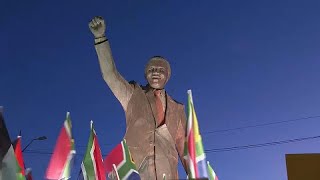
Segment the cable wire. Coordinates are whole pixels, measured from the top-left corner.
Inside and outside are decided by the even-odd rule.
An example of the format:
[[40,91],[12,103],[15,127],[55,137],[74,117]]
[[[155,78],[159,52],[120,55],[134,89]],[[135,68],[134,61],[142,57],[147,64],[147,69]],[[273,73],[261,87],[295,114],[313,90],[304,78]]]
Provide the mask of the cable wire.
[[309,140],[316,139],[320,138],[320,134],[319,136],[305,137],[293,139],[284,140],[280,141],[276,141],[263,143],[257,144],[253,144],[238,146],[229,147],[213,149],[208,149],[204,151],[207,153],[211,153],[224,152],[229,151],[242,150],[256,148],[270,146],[280,145],[285,144],[299,142]]
[[251,125],[239,127],[227,129],[216,130],[212,131],[203,132],[202,134],[204,135],[208,134],[219,133],[233,131],[245,129],[260,127],[273,125],[278,124],[288,123],[298,121],[310,119],[320,118],[320,115],[314,115],[316,116],[311,116],[299,118],[287,120],[271,122],[269,123],[264,123],[253,125]]
[[[317,136],[305,137],[290,139],[279,141],[265,142],[267,143],[252,144],[237,146],[228,147],[222,148],[207,149],[206,148],[205,153],[215,153],[231,151],[242,150],[257,148],[263,147],[280,145],[284,144],[293,143],[310,140],[320,138],[320,135]],[[39,154],[50,155],[54,153],[50,152],[40,151],[35,149],[33,150],[27,150],[23,153],[34,154]],[[77,153],[74,155],[79,156],[84,156],[84,153]],[[107,155],[103,155],[104,158]]]

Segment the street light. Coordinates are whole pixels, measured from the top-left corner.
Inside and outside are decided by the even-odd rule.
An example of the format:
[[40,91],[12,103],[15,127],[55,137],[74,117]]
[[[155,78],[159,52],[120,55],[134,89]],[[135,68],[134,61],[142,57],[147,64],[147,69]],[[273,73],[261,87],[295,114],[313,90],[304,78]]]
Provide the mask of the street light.
[[42,136],[35,138],[30,141],[25,147],[22,151],[23,152],[31,145],[33,141],[38,140],[43,141],[41,140],[45,140],[48,138],[45,136]]

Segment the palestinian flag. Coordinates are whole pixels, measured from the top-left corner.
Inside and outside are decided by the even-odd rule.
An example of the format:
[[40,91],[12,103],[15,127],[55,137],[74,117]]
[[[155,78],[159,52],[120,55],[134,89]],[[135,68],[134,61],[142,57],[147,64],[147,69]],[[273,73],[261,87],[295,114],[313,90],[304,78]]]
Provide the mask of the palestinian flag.
[[210,165],[209,161],[207,161],[208,168],[209,180],[218,180],[218,178],[213,169]]
[[[104,161],[105,169],[106,173],[108,174],[108,178],[111,179],[132,180],[140,180],[140,177],[132,158],[125,140],[124,140],[114,148],[107,156]],[[118,178],[113,178],[115,169],[116,169],[116,173],[118,176]],[[115,166],[117,168],[112,168]]]
[[6,127],[2,113],[2,109],[0,109],[0,179],[3,180],[11,180],[20,179],[18,173],[17,168],[18,168],[17,164],[17,160],[16,160],[13,146],[12,146],[8,131]]
[[25,170],[23,157],[21,145],[21,136],[18,136],[16,140],[13,143],[14,150],[16,159],[17,161],[17,172],[18,170],[17,174],[19,177],[19,179],[25,179]]
[[192,94],[191,90],[188,90],[188,113],[187,134],[187,151],[186,149],[189,173],[188,177],[191,179],[206,178],[208,178],[206,159],[202,142],[201,136],[199,132],[198,122],[194,107],[193,101]]
[[74,148],[74,140],[72,136],[71,128],[72,126],[71,121],[70,114],[71,113],[67,112],[66,119],[58,137],[55,148],[48,166],[45,177],[47,179],[57,180],[64,179],[69,179],[70,177],[71,165],[75,152],[76,152]]
[[93,121],[91,121],[91,131],[87,148],[84,158],[81,165],[82,177],[83,175],[82,179],[87,180],[106,180],[106,177],[103,164],[103,161],[99,144],[97,136],[93,126]]

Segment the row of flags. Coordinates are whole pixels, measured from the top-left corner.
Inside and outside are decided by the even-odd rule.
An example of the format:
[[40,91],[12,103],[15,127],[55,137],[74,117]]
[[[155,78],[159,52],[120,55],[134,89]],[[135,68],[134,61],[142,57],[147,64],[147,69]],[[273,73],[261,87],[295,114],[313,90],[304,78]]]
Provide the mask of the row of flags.
[[21,136],[18,136],[16,140],[12,143],[7,129],[5,123],[3,115],[1,109],[0,112],[0,180],[32,180],[31,170],[30,168],[26,169],[25,168],[25,164],[23,158],[22,150],[21,145]]
[[[125,140],[124,140],[113,149],[105,159],[103,159],[97,136],[93,124],[93,120],[90,123],[90,134],[85,155],[81,164],[81,168],[78,179],[83,180],[140,180],[139,174],[134,163]],[[199,130],[198,122],[193,102],[192,94],[191,90],[188,90],[188,113],[187,130],[185,146],[184,157],[187,161],[188,169],[188,179],[201,179],[218,180],[218,178],[210,164],[206,159],[201,136]],[[68,112],[59,135],[45,175],[45,179],[54,180],[66,180],[71,178],[71,171],[74,159],[76,153],[75,149],[74,140],[72,134],[72,125],[70,115],[70,113]],[[0,110],[0,180],[4,179],[9,180],[32,180],[30,169],[25,169],[21,147],[21,136],[18,137],[13,144],[12,144]],[[162,179],[165,180],[165,173]]]
[[[100,147],[96,133],[94,127],[92,120],[90,123],[90,134],[85,155],[81,164],[81,169],[77,180],[140,180],[139,174],[133,161],[127,145],[125,140],[121,141],[121,143],[116,146],[104,160],[103,159]],[[46,172],[45,179],[56,180],[63,180],[71,178],[70,174],[73,161],[76,152],[74,148],[74,140],[72,137],[71,126],[72,128],[70,113],[67,113],[66,119],[58,137],[54,151],[49,163],[48,167]]]

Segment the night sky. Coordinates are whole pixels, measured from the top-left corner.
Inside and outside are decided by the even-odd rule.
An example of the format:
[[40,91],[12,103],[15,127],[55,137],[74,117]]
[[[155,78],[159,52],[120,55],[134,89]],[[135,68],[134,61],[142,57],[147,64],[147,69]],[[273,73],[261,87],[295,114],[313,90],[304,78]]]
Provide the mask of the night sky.
[[[187,104],[187,90],[192,89],[194,102],[203,139],[204,148],[209,151],[206,156],[221,180],[287,180],[285,160],[285,153],[320,153],[320,138],[285,144],[225,151],[220,148],[281,141],[320,135],[320,1],[275,0],[265,1],[256,0],[196,1],[149,1],[145,0],[109,1],[43,1],[37,0],[0,2],[0,106],[4,106],[4,116],[13,141],[22,129],[23,147],[35,137],[46,135],[48,139],[44,141],[34,141],[24,154],[25,164],[33,169],[33,175],[36,180],[43,179],[49,159],[67,112],[70,110],[77,153],[72,175],[76,179],[89,137],[90,129],[90,120],[93,120],[103,155],[107,154],[112,148],[122,140],[125,132],[125,118],[123,109],[102,78],[94,46],[94,38],[87,26],[93,16],[103,16],[107,23],[107,33],[118,70],[128,80],[133,80],[145,85],[144,66],[150,57],[156,55],[164,56],[169,60],[172,70],[172,75],[166,87],[167,92],[179,102]],[[187,177],[179,164],[179,171],[181,178]],[[209,150],[220,149],[217,153]]]

